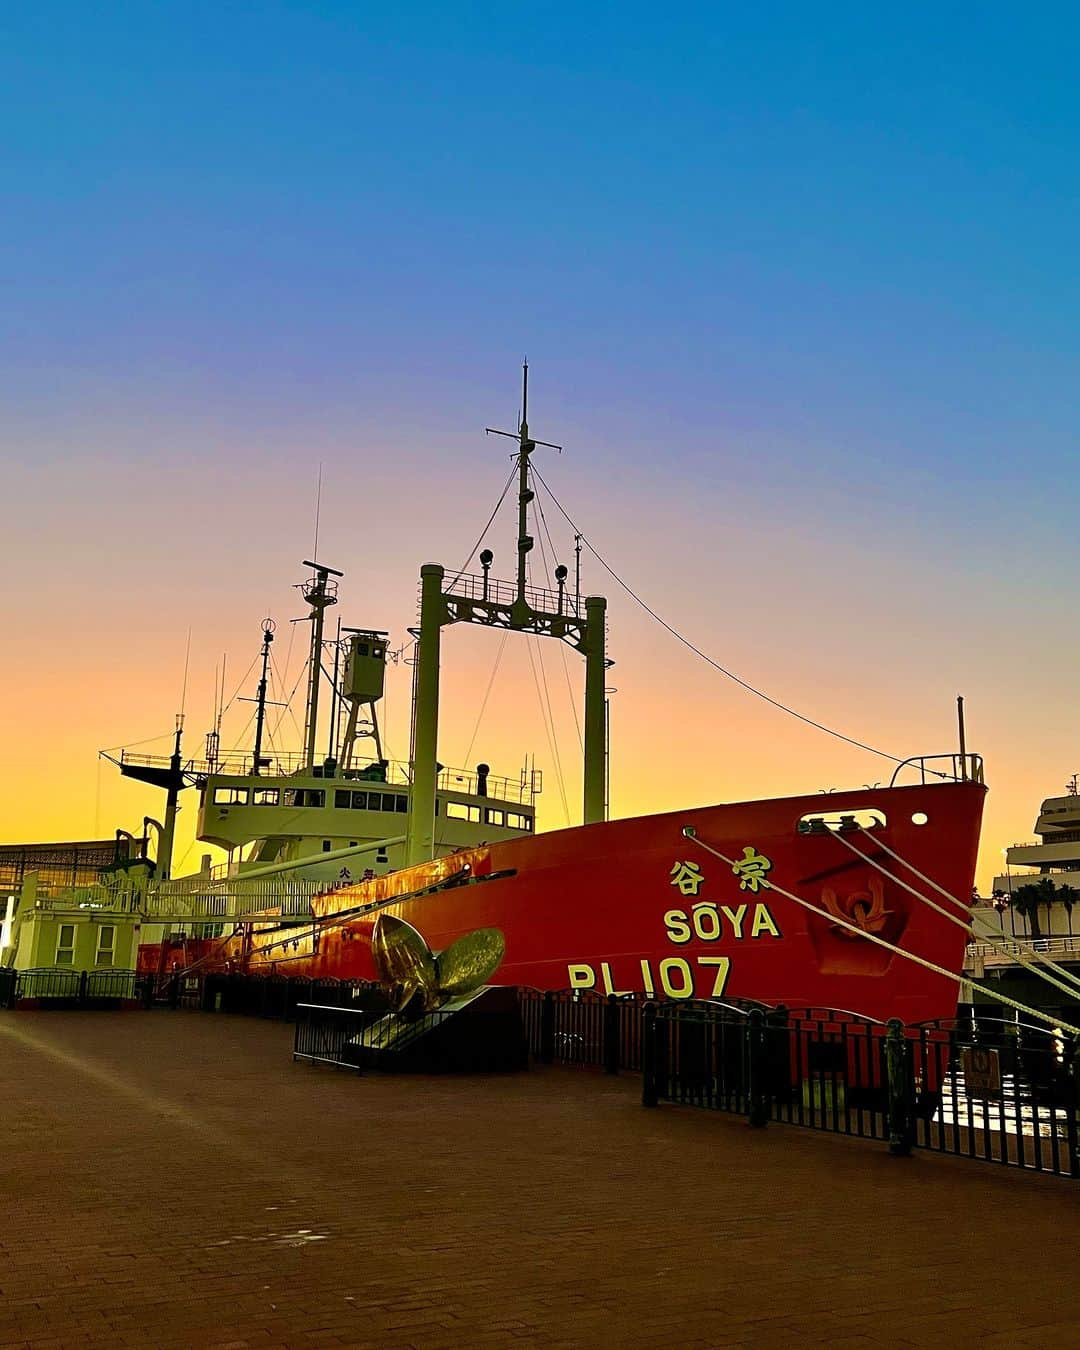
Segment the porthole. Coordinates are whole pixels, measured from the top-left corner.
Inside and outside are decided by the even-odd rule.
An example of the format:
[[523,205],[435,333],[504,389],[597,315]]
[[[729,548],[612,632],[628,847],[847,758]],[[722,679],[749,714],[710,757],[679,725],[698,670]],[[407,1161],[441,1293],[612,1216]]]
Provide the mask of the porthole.
[[926,813],[921,811],[917,811],[911,816],[912,823],[918,826],[922,826],[928,823],[928,817]]

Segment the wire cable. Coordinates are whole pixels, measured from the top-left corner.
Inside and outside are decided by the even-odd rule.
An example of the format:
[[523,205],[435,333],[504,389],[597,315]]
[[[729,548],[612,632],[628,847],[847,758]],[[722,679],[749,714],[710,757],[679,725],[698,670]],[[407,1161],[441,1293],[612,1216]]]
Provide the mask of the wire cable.
[[511,471],[493,510],[480,535],[462,566],[447,588],[447,591],[451,589],[465,572],[484,540],[506,496],[510,486],[518,470],[516,465]]
[[505,630],[502,635],[490,675],[464,759],[466,766],[470,761],[472,752],[501,661],[510,630]]
[[[556,560],[556,551],[549,527],[548,527],[540,495],[536,492],[535,497],[543,532],[539,537],[541,553],[549,588],[555,591],[556,587],[544,543],[544,535],[546,535],[553,565]],[[580,750],[583,752],[583,737],[569,674],[565,645],[560,642],[559,647],[567,692]]]
[[[899,765],[906,761],[899,757],[840,732],[801,713],[752,685],[708,655],[663,618],[617,574],[573,520],[535,467],[533,471],[565,519],[600,564],[620,587],[653,619],[680,643],[718,672],[755,696],[788,715],[843,742]],[[926,770],[942,778],[950,776],[937,771]]]

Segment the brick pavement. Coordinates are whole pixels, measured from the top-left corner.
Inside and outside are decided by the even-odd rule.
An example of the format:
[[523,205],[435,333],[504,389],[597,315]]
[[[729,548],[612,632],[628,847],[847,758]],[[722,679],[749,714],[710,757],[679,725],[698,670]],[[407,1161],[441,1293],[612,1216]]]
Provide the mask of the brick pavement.
[[735,1118],[687,1109],[639,1107],[637,1080],[553,1068],[505,1078],[357,1077],[290,1063],[290,1028],[243,1018],[157,1011],[121,1014],[1,1013],[0,1021],[0,1345],[43,1347],[248,1347],[681,1346],[821,1346],[1080,1347],[1080,1191],[1073,1184],[930,1155],[892,1160],[881,1146],[778,1126],[755,1132]]

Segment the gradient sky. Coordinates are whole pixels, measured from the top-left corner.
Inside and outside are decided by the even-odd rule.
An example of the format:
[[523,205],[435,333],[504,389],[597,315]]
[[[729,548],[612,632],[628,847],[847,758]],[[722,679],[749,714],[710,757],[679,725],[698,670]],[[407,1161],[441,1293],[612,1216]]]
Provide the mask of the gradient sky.
[[[96,763],[96,750],[168,732],[178,702],[189,626],[188,748],[197,748],[211,715],[215,666],[227,650],[229,693],[255,653],[264,612],[286,621],[302,612],[289,589],[312,545],[316,474],[323,463],[322,556],[346,571],[342,619],[403,631],[414,620],[416,568],[429,557],[460,566],[507,475],[506,444],[482,436],[485,424],[514,425],[521,355],[532,363],[532,430],[567,447],[537,463],[587,533],[633,586],[719,660],[809,714],[900,755],[953,747],[955,694],[967,695],[970,744],[986,754],[990,794],[980,881],[997,869],[1002,845],[1028,837],[1038,803],[1080,766],[1076,729],[1079,370],[1080,27],[1075,6],[613,5],[67,4],[44,1],[0,16],[3,547],[5,559],[0,837],[10,841],[107,833],[161,804]],[[881,780],[888,766],[770,711],[700,664],[587,565],[585,586],[611,595],[614,809],[618,814]],[[527,751],[546,769],[545,823],[565,817],[522,638],[513,637],[472,755],[513,774]],[[470,629],[447,636],[442,759],[464,757],[499,638]],[[544,652],[571,814],[581,794],[575,731],[560,653]],[[407,751],[407,671],[391,672],[390,748]],[[495,525],[496,570],[511,574],[514,528],[509,514]],[[233,706],[225,738],[241,736],[248,706]]]

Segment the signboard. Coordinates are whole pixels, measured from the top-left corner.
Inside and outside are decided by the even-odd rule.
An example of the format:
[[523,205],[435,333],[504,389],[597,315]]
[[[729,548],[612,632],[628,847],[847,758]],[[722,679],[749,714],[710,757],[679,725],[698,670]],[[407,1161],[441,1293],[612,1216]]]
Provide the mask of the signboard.
[[982,1048],[968,1047],[961,1050],[961,1060],[966,1096],[999,1096],[1001,1089],[1001,1078],[998,1050]]

